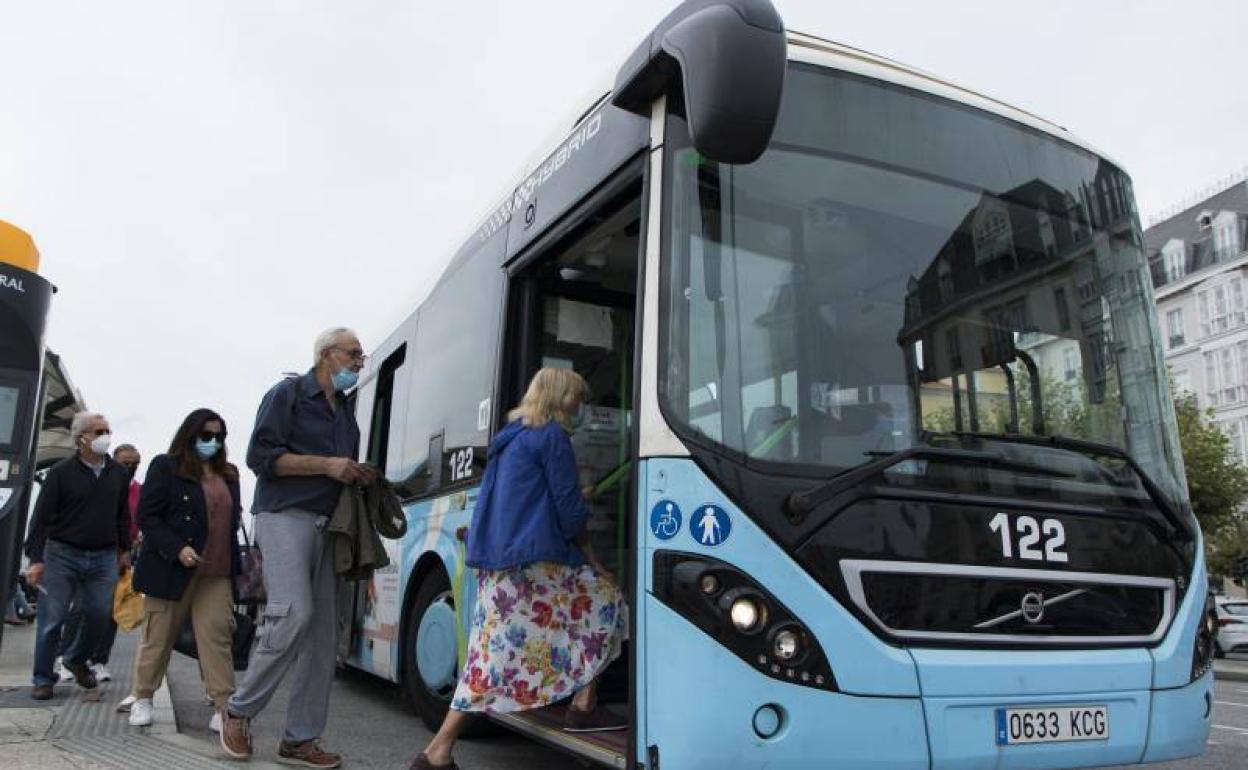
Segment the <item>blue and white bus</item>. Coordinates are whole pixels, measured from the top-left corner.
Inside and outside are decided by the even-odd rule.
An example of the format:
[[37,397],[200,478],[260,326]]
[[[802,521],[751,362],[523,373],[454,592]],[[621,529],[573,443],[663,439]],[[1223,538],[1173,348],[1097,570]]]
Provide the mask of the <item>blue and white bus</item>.
[[1210,728],[1212,643],[1201,537],[1190,509],[1131,182],[1114,162],[1062,129],[1008,105],[866,52],[786,30],[767,0],[690,0],[660,23],[558,145],[512,187],[461,248],[425,301],[376,348],[358,393],[365,456],[401,488],[410,524],[406,538],[389,544],[394,565],[355,591],[341,653],[348,664],[403,684],[429,726],[444,715],[463,658],[476,581],[463,556],[489,439],[538,366],[571,366],[591,383],[592,419],[572,437],[584,482],[597,486],[590,536],[631,597],[629,651],[607,673],[601,696],[632,719],[627,733],[565,734],[557,707],[494,718],[496,722],[606,766],[621,768],[1063,768],[1159,761],[1201,754]]

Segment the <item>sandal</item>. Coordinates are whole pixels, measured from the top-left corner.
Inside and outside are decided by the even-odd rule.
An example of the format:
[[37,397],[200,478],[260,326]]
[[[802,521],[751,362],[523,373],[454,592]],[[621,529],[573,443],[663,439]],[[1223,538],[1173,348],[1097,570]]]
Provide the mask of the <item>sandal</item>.
[[413,759],[408,770],[460,770],[453,760],[448,764],[433,764],[427,759],[426,755],[422,752]]

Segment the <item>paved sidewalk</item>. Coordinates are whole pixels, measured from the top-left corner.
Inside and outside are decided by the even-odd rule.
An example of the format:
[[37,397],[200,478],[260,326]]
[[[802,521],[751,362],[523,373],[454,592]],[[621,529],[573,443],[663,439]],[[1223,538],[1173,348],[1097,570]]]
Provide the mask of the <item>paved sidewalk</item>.
[[[88,693],[75,685],[56,685],[54,699],[42,702],[30,699],[31,664],[35,634],[33,626],[5,627],[0,662],[0,767],[27,770],[221,770],[228,768],[235,770],[241,766],[224,758],[214,742],[180,735],[167,683],[154,695],[154,722],[149,728],[131,728],[125,714],[115,712],[116,704],[129,693],[138,633],[118,634],[109,667],[115,679]],[[251,770],[271,770],[277,764],[254,760],[246,765]]]

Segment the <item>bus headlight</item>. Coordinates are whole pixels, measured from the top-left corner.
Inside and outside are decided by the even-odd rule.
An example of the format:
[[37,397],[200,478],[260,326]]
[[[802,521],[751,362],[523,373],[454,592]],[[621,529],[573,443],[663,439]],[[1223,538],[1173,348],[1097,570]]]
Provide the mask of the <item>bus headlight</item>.
[[783,663],[789,663],[799,659],[803,650],[801,635],[795,628],[783,628],[774,633],[772,640],[772,653],[775,658]]
[[789,609],[743,571],[727,563],[699,554],[660,550],[655,553],[653,565],[653,595],[658,600],[751,666],[759,674],[796,685],[824,690],[837,690],[830,664],[815,636]]
[[1211,594],[1207,599],[1202,613],[1199,618],[1193,653],[1193,659],[1191,675],[1191,682],[1201,678],[1211,668],[1216,648],[1216,637],[1218,629],[1216,610],[1216,605]]
[[737,630],[743,633],[755,633],[765,624],[766,616],[766,610],[764,605],[751,596],[741,596],[731,602],[729,612],[732,623]]

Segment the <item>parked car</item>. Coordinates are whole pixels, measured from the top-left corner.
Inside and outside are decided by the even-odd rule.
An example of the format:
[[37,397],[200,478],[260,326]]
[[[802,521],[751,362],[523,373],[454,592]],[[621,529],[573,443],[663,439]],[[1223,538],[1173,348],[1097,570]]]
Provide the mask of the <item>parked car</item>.
[[1248,652],[1248,599],[1236,599],[1218,595],[1215,599],[1218,627],[1216,641],[1215,656],[1220,657],[1232,652]]

